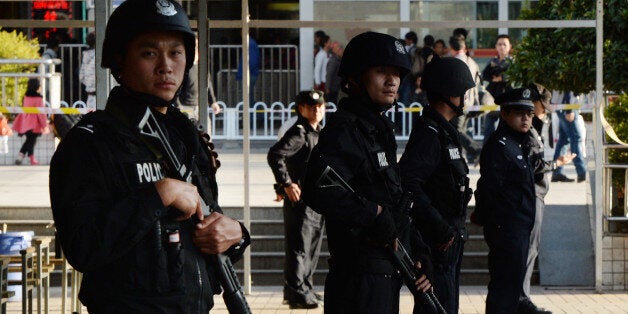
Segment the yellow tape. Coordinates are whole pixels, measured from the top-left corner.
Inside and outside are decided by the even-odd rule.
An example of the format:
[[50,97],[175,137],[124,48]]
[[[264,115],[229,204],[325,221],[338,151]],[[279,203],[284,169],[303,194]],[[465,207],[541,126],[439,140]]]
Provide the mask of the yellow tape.
[[20,114],[18,113],[33,114],[66,114],[70,115],[85,114],[96,110],[87,108],[65,108],[67,107],[59,108],[37,107],[24,107],[10,106],[6,107],[4,106],[0,106],[0,112],[5,113]]

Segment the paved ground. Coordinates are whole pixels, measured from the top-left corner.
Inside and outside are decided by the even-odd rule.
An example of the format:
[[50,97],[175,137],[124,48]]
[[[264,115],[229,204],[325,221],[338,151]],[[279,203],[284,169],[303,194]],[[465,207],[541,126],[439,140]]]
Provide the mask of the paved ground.
[[[628,313],[628,292],[610,292],[599,294],[587,289],[553,288],[549,289],[538,287],[532,287],[532,298],[537,304],[557,313]],[[256,287],[251,295],[246,297],[254,314],[288,313],[323,314],[322,308],[311,310],[290,310],[287,305],[283,305],[281,287]],[[461,286],[460,313],[484,313],[484,302],[486,295],[486,288],[474,286]],[[50,313],[61,313],[61,297],[60,288],[56,287],[51,290]],[[404,289],[401,299],[401,314],[412,314],[413,301],[409,292]],[[215,297],[216,305],[211,314],[229,314],[221,299],[218,295]],[[9,301],[7,308],[7,313],[21,313],[21,301]],[[82,313],[86,313],[84,307]],[[69,297],[66,302],[70,302]]]

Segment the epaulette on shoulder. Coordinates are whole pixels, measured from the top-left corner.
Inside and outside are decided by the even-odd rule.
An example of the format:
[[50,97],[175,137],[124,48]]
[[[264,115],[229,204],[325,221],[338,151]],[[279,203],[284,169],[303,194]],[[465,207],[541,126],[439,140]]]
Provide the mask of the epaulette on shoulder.
[[102,123],[102,121],[108,119],[109,115],[105,111],[99,110],[87,114],[82,117],[80,121],[76,124],[75,128],[83,132],[87,132],[93,135],[97,128],[96,126]]
[[422,120],[425,121],[426,125],[426,127],[430,129],[436,133],[437,134],[439,134],[438,126],[436,122],[435,121],[431,119],[426,117],[422,117]]
[[508,138],[506,137],[500,137],[502,138],[498,139],[498,144],[499,142],[502,146],[506,146],[507,144]]

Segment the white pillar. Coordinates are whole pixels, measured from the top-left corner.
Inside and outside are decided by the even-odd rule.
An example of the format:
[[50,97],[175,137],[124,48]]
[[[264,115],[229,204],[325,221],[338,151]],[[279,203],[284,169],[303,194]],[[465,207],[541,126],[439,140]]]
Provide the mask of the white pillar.
[[[410,0],[400,0],[399,7],[399,15],[400,21],[410,21]],[[400,30],[399,38],[404,38],[405,34],[411,30],[412,29],[405,27],[401,27]]]
[[[300,90],[310,90],[313,86],[313,77],[314,57],[313,53],[314,39],[314,32],[313,28],[300,28],[299,60],[300,64]],[[300,21],[313,21],[313,0],[300,0]]]
[[[498,20],[501,21],[507,21],[508,19],[508,0],[499,0],[498,3]],[[499,28],[498,31],[498,35],[501,34],[508,34],[508,28]]]

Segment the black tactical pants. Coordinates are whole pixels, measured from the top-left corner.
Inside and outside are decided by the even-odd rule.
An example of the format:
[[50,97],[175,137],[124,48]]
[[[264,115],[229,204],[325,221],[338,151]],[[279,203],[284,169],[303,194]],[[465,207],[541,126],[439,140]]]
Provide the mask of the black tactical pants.
[[[464,247],[464,241],[461,237],[457,235],[454,241],[447,251],[443,252],[432,251],[432,264],[434,265],[433,284],[435,295],[447,313],[458,313],[459,302],[460,271]],[[422,313],[420,305],[415,298],[415,304],[413,314]]]
[[397,275],[370,273],[357,271],[356,263],[347,264],[341,265],[335,264],[330,259],[330,270],[327,276],[325,284],[325,297],[324,314],[399,314],[399,309],[400,291],[402,283],[401,279]]
[[286,199],[283,206],[284,219],[285,241],[284,282],[284,299],[289,302],[304,303],[313,303],[317,301],[313,290],[313,276],[317,266],[322,242],[324,221],[323,217],[301,202],[294,207],[290,201]]
[[516,313],[525,274],[529,243],[530,229],[513,226],[506,227],[502,226],[486,225],[484,228],[484,235],[489,248],[488,264],[490,276],[490,281],[488,287],[488,293],[486,303],[486,314],[501,313]]

